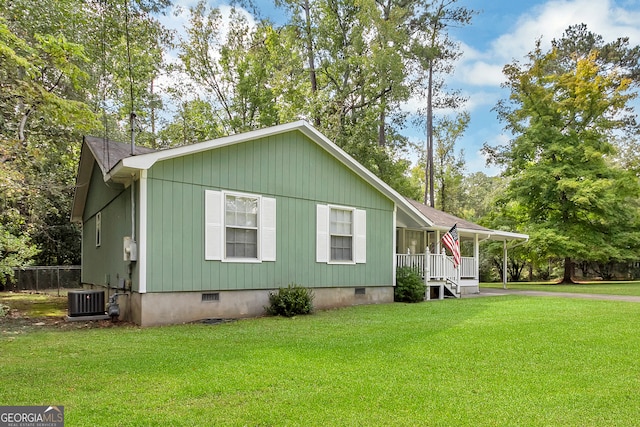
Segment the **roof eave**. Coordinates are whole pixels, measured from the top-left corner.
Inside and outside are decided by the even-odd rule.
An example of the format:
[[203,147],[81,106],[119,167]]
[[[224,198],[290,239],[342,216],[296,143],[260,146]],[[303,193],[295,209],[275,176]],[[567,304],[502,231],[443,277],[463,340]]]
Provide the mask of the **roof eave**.
[[500,241],[521,240],[525,242],[529,240],[529,235],[525,234],[510,232],[498,230],[492,230],[490,238],[492,240]]
[[72,205],[70,221],[74,223],[82,223],[84,210],[85,205],[88,193],[88,189],[92,174],[94,165],[97,163],[92,151],[90,156],[87,154],[86,149],[91,150],[88,144],[85,143],[83,138],[83,145],[81,149],[81,153],[76,180]]

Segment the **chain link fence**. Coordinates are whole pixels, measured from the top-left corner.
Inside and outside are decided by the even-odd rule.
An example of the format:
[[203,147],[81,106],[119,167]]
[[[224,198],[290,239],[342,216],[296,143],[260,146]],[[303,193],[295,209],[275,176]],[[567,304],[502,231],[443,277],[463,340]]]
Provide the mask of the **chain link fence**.
[[[48,290],[58,290],[58,294],[61,289],[81,288],[81,266],[29,266],[31,267],[17,268],[13,268],[13,277],[9,277],[4,286],[4,291],[22,291],[26,290],[38,292]],[[0,291],[2,287],[0,283]]]

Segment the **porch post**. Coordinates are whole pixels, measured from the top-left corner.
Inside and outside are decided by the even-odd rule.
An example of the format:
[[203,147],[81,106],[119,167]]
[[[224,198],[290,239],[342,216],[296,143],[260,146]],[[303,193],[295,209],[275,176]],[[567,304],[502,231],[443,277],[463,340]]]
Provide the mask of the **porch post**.
[[425,251],[424,258],[425,256],[424,263],[424,267],[423,271],[424,277],[424,281],[426,288],[426,300],[430,300],[430,282],[429,280],[431,272],[430,265],[430,251],[428,247],[427,247]]
[[506,238],[503,243],[503,289],[507,289],[507,243]]
[[474,254],[475,274],[475,279],[479,281],[479,235],[475,233],[474,246]]

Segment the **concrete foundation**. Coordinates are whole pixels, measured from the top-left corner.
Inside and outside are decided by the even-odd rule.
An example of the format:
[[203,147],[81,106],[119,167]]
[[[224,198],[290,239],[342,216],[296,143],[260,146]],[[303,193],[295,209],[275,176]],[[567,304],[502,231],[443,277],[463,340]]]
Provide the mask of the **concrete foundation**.
[[[265,314],[265,308],[269,303],[269,293],[274,290],[241,290],[237,291],[220,291],[149,293],[141,294],[134,292],[118,298],[121,314],[119,319],[133,322],[142,326],[149,326],[184,323],[207,319],[224,319],[257,317]],[[365,304],[393,303],[393,286],[383,287],[336,288],[314,288],[314,308],[319,310]]]

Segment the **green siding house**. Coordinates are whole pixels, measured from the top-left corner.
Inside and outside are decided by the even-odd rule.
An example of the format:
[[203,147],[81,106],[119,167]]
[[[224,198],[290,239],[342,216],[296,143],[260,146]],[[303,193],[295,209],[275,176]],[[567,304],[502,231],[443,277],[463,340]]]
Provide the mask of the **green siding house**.
[[[402,250],[409,242],[433,258],[427,247],[431,245],[439,256],[439,233],[454,224],[438,224],[426,216],[426,207],[401,196],[307,123],[302,121],[161,151],[135,147],[119,143],[88,137],[84,138],[71,220],[82,224],[82,283],[89,287],[104,287],[109,293],[120,292],[121,318],[145,325],[188,322],[201,319],[245,317],[263,315],[270,291],[292,284],[313,288],[316,308],[392,302],[396,264],[415,263],[416,251]],[[471,289],[477,288],[477,247],[479,239],[491,238],[493,231],[473,226],[461,229],[461,236],[475,242],[475,254],[468,263]],[[431,277],[430,272],[425,278],[451,284],[442,277]]]

